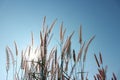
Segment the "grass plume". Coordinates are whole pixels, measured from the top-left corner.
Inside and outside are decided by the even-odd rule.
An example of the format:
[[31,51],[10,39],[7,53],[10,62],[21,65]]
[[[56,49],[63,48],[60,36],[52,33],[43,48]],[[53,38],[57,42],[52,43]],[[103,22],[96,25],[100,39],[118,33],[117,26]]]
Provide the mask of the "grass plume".
[[[66,36],[66,28],[64,28],[63,23],[63,21],[60,26],[59,37],[59,44],[53,45],[55,46],[50,46],[50,49],[48,49],[49,44],[54,40],[52,40],[53,36],[53,33],[52,33],[56,23],[57,19],[54,20],[50,26],[46,26],[46,15],[43,19],[42,27],[42,31],[41,29],[39,35],[40,43],[36,48],[34,44],[34,39],[33,32],[31,32],[31,44],[30,44],[24,49],[20,52],[21,54],[20,60],[21,59],[20,65],[16,63],[20,62],[18,61],[17,61],[19,56],[18,53],[18,47],[15,41],[14,40],[15,52],[16,60],[14,59],[14,55],[9,47],[7,46],[5,50],[6,50],[6,71],[7,75],[6,76],[6,80],[8,80],[9,79],[8,72],[10,68],[10,59],[12,59],[13,67],[13,80],[15,79],[16,80],[88,80],[88,73],[85,69],[85,63],[87,58],[86,58],[90,45],[94,39],[95,37],[96,36],[92,36],[87,42],[83,41],[82,30],[82,25],[80,25],[79,32],[78,31],[79,35],[78,37],[79,41],[80,48],[79,48],[78,52],[76,48],[74,50],[72,46],[73,46],[72,37],[73,37],[75,32],[74,31],[71,33],[67,35],[67,39]],[[106,71],[107,73],[107,66],[104,66],[103,64],[102,53],[100,51],[99,55],[99,58],[97,58],[96,54],[94,54],[95,60],[97,64],[97,68],[98,72],[94,75],[93,76],[94,80],[106,80],[107,78]],[[114,80],[118,80],[114,72],[111,79]],[[75,45],[75,47],[78,47],[79,47],[79,46]],[[15,67],[15,72],[14,69],[14,65]],[[76,41],[75,39],[74,41]],[[59,49],[60,47],[60,51]],[[48,51],[49,50],[51,51]],[[34,58],[31,58],[32,57]],[[15,63],[17,64],[14,64]]]

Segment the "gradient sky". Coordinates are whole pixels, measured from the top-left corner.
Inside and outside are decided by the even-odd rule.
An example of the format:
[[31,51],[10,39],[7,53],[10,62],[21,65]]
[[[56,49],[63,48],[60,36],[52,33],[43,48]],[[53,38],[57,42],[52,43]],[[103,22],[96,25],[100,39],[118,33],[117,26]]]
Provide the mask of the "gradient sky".
[[39,33],[41,29],[43,18],[45,15],[47,18],[47,23],[49,26],[56,17],[58,20],[55,28],[54,29],[54,40],[59,40],[58,36],[59,26],[63,20],[64,24],[64,25],[67,29],[68,34],[74,30],[76,32],[72,40],[73,42],[73,48],[77,49],[76,46],[78,43],[78,34],[77,34],[80,24],[82,24],[83,28],[83,38],[85,41],[89,39],[92,35],[96,35],[96,37],[90,46],[87,57],[86,67],[86,71],[87,71],[91,72],[89,74],[90,80],[94,79],[93,78],[93,74],[97,73],[96,64],[94,58],[94,53],[98,54],[100,50],[101,51],[103,56],[104,64],[109,66],[108,67],[108,79],[110,78],[109,76],[111,76],[111,72],[115,72],[119,77],[120,75],[120,63],[119,65],[120,59],[120,1],[118,0],[75,0],[77,1],[69,0],[51,0],[47,1],[39,0],[0,0],[0,56],[0,74],[1,80],[5,80],[6,72],[5,65],[6,61],[6,57],[5,48],[8,45],[14,52],[14,39],[19,47],[19,51],[24,48],[30,43],[31,37],[31,30],[34,34],[34,38],[36,42],[34,43],[39,43]]

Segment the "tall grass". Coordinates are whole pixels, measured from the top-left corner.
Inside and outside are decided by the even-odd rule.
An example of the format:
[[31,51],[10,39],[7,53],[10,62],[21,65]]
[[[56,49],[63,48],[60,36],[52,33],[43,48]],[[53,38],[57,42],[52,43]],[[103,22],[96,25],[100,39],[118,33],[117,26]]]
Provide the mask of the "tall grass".
[[[18,48],[16,42],[14,41],[16,57],[16,61],[14,58],[13,54],[11,50],[7,45],[6,50],[6,80],[8,80],[8,74],[10,63],[10,56],[11,56],[13,67],[13,80],[88,80],[88,72],[86,72],[84,66],[87,58],[86,57],[90,45],[93,40],[94,40],[95,36],[92,36],[88,41],[88,42],[83,41],[82,32],[82,26],[80,26],[79,33],[79,40],[78,40],[80,47],[80,48],[77,54],[76,51],[77,53],[76,49],[71,49],[72,40],[71,42],[71,40],[74,35],[74,31],[70,34],[68,36],[65,40],[65,37],[66,29],[64,29],[63,24],[63,22],[61,23],[60,28],[59,36],[60,38],[58,46],[51,47],[51,51],[50,52],[46,51],[48,50],[48,47],[51,41],[53,36],[52,31],[55,26],[57,20],[56,18],[50,26],[51,27],[46,26],[46,15],[43,20],[42,30],[40,32],[40,42],[39,46],[35,47],[35,50],[34,47],[34,37],[32,31],[31,34],[31,44],[26,47],[26,49],[21,51],[21,62],[19,67],[18,64],[18,60],[17,62],[18,56]],[[102,55],[100,52],[100,62],[98,59],[96,55],[94,55],[98,68],[98,73],[94,75],[94,80],[106,80],[106,77],[107,67],[103,67],[103,64]],[[115,73],[113,73],[113,77],[110,79],[114,80],[117,80]],[[59,56],[58,52],[59,53],[58,47],[60,47],[60,56]],[[31,59],[31,55],[33,55],[36,57],[32,58]],[[71,68],[69,67],[71,64]]]

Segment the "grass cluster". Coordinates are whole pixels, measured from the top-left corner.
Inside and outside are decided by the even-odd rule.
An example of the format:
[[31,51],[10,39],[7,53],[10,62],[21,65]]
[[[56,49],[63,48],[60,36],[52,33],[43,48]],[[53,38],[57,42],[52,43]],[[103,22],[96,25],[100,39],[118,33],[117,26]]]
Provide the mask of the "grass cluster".
[[[87,42],[83,41],[82,36],[82,26],[80,26],[79,31],[79,43],[80,47],[78,52],[77,54],[75,49],[71,49],[71,45],[72,43],[71,39],[74,34],[74,32],[70,33],[66,39],[65,38],[66,29],[64,29],[63,24],[61,22],[59,34],[60,40],[58,41],[60,41],[58,46],[51,47],[51,51],[49,53],[48,51],[48,47],[51,41],[52,35],[53,37],[52,30],[57,20],[57,19],[54,20],[50,27],[46,26],[46,17],[44,17],[42,28],[42,29],[40,32],[40,43],[38,47],[34,48],[34,42],[33,33],[31,33],[31,39],[32,37],[31,45],[29,45],[26,49],[21,51],[21,63],[19,68],[17,68],[18,66],[18,50],[16,42],[14,42],[15,46],[16,54],[16,56],[14,56],[11,50],[7,45],[6,50],[6,80],[9,80],[8,73],[9,75],[9,66],[12,65],[13,67],[13,80],[89,80],[88,77],[89,72],[86,72],[84,67],[85,65],[87,52],[91,43],[95,37],[96,36],[92,36]],[[107,70],[107,68],[106,66],[104,67],[102,59],[102,55],[100,52],[99,57],[98,59],[96,55],[97,54],[94,54],[98,69],[98,74],[97,72],[94,76],[93,74],[94,80],[106,80],[107,78],[106,74]],[[117,80],[116,75],[113,73],[111,80]],[[58,47],[59,46],[60,47],[60,50],[58,50]],[[10,63],[10,58],[12,61],[12,63]],[[60,54],[57,53],[59,53],[58,51],[60,51]],[[35,58],[31,58],[31,56],[33,57]],[[74,63],[71,63],[72,62]]]

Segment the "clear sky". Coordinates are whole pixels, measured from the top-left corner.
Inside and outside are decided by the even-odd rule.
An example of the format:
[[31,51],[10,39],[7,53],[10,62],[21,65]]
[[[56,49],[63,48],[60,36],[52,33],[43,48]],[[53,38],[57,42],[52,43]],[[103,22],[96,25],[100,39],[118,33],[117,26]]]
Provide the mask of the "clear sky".
[[39,43],[39,32],[41,28],[40,26],[42,25],[43,17],[46,16],[47,18],[47,23],[49,26],[56,17],[58,20],[55,28],[54,31],[55,36],[54,37],[55,40],[59,40],[58,35],[59,26],[61,23],[63,21],[68,33],[72,32],[73,30],[76,32],[73,38],[74,44],[73,48],[76,48],[78,38],[78,36],[77,32],[81,23],[83,27],[83,35],[84,40],[88,40],[92,35],[96,35],[96,37],[90,46],[88,53],[87,58],[86,70],[90,72],[89,76],[91,80],[93,79],[93,74],[96,73],[96,66],[97,66],[94,59],[94,53],[98,54],[99,51],[101,51],[103,56],[104,64],[108,64],[108,74],[110,77],[111,73],[111,72],[115,72],[119,77],[120,75],[120,63],[119,65],[120,59],[120,1],[118,0],[67,0],[38,0],[0,0],[0,74],[1,80],[5,80],[6,73],[5,70],[6,56],[5,52],[5,48],[7,45],[11,47],[14,52],[14,39],[19,47],[19,51],[24,48],[29,44],[31,39],[30,35],[31,31],[34,33],[35,41],[36,44]]

